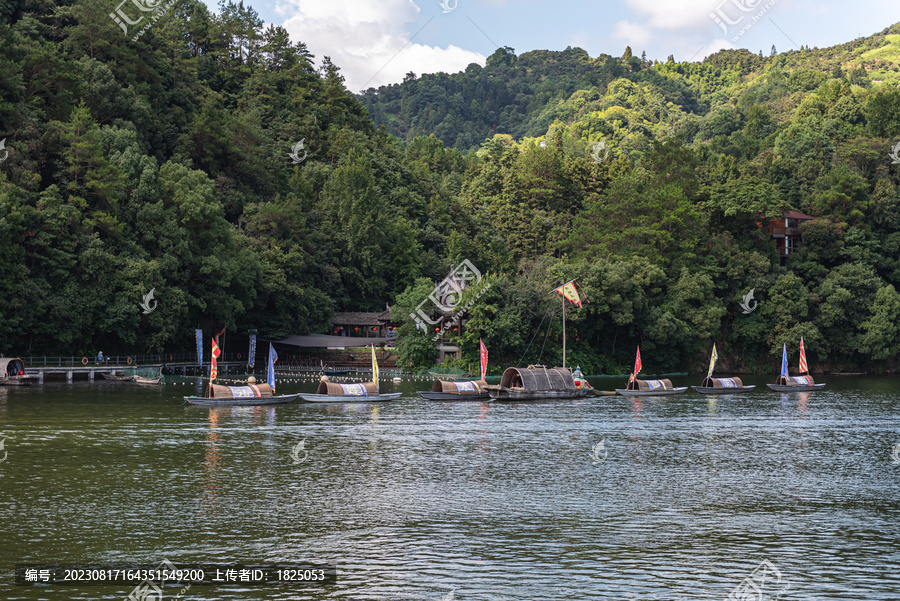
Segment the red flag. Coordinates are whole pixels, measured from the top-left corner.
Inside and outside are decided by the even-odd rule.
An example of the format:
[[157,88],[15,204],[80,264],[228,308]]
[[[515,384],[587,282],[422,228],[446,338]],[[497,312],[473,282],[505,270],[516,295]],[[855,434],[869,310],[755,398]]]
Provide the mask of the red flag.
[[642,366],[639,347],[638,345],[636,356],[633,374],[631,376],[630,380],[633,381],[636,379],[636,375],[640,372]]
[[222,330],[218,332],[215,336],[215,340],[217,344],[218,340],[219,336],[225,333],[226,327],[223,326]]
[[480,342],[480,353],[481,375],[481,380],[485,380],[487,367],[488,353],[486,347],[481,339]]
[[803,338],[801,336],[800,348],[799,373],[808,373],[808,367],[806,358]]
[[212,341],[212,349],[211,370],[210,381],[216,379],[217,375],[217,358],[220,356],[221,352],[217,344],[215,338]]

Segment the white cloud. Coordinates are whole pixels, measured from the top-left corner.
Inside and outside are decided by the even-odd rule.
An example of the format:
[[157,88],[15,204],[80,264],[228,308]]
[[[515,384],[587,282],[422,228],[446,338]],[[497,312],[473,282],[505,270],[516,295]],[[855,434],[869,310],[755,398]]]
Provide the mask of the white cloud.
[[749,5],[754,5],[762,0],[625,0],[626,5],[636,13],[648,19],[651,26],[671,30],[677,29],[692,28],[710,23],[710,13],[715,12],[722,2],[739,2]]
[[[420,17],[420,8],[410,0],[289,0],[278,8],[281,15],[292,15],[283,23],[293,40],[304,42],[318,60],[327,55],[340,67],[348,88],[354,92],[388,83],[399,82],[407,72],[412,71],[418,75],[440,71],[451,72],[462,70],[472,61],[484,65],[486,56],[451,45],[446,48],[434,47],[417,43],[410,37],[429,21]],[[411,35],[409,23],[421,21],[415,25]]]
[[632,52],[639,52],[638,47],[646,46],[652,39],[653,35],[649,28],[639,24],[627,21],[620,21],[614,25],[611,35],[613,39],[621,40],[626,44],[632,46]]

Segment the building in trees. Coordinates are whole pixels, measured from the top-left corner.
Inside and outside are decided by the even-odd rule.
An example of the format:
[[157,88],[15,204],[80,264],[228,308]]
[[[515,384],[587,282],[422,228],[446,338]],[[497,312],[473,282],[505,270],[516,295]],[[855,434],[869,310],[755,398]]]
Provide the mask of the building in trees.
[[798,250],[802,240],[799,228],[799,224],[804,221],[811,221],[813,217],[797,211],[791,210],[784,213],[784,218],[776,218],[769,221],[768,228],[770,237],[775,240],[776,248],[780,256],[784,259]]

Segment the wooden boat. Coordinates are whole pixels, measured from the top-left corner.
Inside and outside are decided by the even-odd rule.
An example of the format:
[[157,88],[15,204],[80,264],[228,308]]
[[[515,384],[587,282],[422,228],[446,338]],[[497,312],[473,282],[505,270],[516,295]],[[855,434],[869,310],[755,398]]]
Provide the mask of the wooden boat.
[[400,397],[402,392],[381,394],[379,390],[379,371],[373,344],[372,346],[372,359],[373,381],[369,382],[345,384],[328,382],[327,377],[322,378],[315,394],[299,394],[301,399],[308,402],[321,403],[373,403],[393,400]]
[[438,380],[433,383],[431,391],[417,391],[418,396],[426,400],[439,401],[479,401],[486,400],[490,398],[487,388],[488,384],[484,380],[468,381],[448,381]]
[[113,381],[131,381],[135,378],[132,376],[119,376],[114,374],[99,372],[96,375],[102,379]]
[[210,385],[210,397],[184,396],[185,401],[193,405],[207,407],[240,406],[258,406],[290,403],[298,398],[298,394],[276,395],[268,384],[249,384],[244,386],[234,386]]
[[692,386],[693,390],[702,394],[731,394],[751,391],[755,389],[756,385],[743,385],[741,378],[737,377],[729,378],[708,378],[704,379],[700,386]]
[[715,344],[713,344],[709,367],[707,376],[700,386],[692,386],[695,392],[703,394],[729,394],[743,392],[747,392],[755,389],[755,385],[744,386],[740,378],[713,378],[712,376],[718,356],[716,350]]
[[624,396],[664,396],[681,394],[687,391],[688,387],[674,387],[669,379],[651,380],[635,379],[627,384],[626,389],[616,389],[617,393]]
[[38,381],[38,377],[30,374],[26,374],[24,370],[24,362],[19,358],[14,357],[10,358],[0,358],[0,385],[11,386],[26,386]]
[[554,399],[574,399],[586,397],[587,389],[577,387],[572,372],[566,368],[547,368],[542,365],[531,365],[526,368],[520,368],[510,367],[505,370],[499,385],[486,385],[492,400],[507,401],[524,401]]
[[400,397],[402,392],[381,394],[375,382],[353,383],[347,384],[330,382],[326,380],[321,380],[315,394],[301,393],[298,395],[303,401],[319,403],[371,403],[394,400]]
[[674,387],[669,379],[658,379],[642,380],[637,378],[637,374],[641,372],[642,364],[639,346],[637,348],[634,368],[625,389],[616,389],[617,394],[625,396],[655,396],[680,394],[687,391],[687,387]]
[[781,370],[781,374],[778,379],[776,384],[766,384],[771,390],[779,392],[805,392],[819,390],[825,387],[825,383],[816,384],[813,378],[809,375],[806,358],[803,338],[801,336],[799,369],[800,373],[808,374],[794,377],[789,376],[787,360],[786,344],[784,344]]
[[133,381],[136,383],[141,384],[158,385],[163,381],[163,376],[159,376],[154,378],[150,378],[138,376],[134,376]]
[[482,401],[490,398],[485,379],[486,375],[488,354],[487,349],[482,340],[480,340],[480,357],[481,379],[473,381],[446,381],[438,378],[433,384],[431,391],[417,391],[418,395],[423,399],[435,401]]
[[324,370],[323,374],[329,376],[344,375],[350,373],[352,369],[346,368],[348,369],[328,369]]

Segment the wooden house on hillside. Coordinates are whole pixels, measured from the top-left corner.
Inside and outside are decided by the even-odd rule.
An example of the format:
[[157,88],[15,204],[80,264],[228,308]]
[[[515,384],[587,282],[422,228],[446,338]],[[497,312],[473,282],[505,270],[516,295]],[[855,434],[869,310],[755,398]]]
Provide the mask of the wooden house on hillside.
[[769,220],[768,229],[770,237],[775,240],[776,248],[780,256],[784,259],[798,250],[802,242],[802,237],[800,233],[799,224],[803,222],[812,220],[812,217],[798,211],[790,210],[785,213],[783,218],[776,218]]

